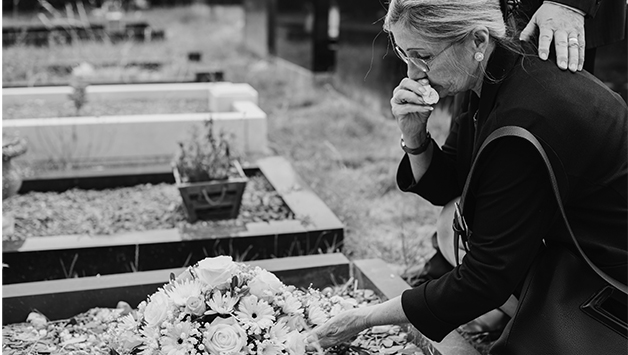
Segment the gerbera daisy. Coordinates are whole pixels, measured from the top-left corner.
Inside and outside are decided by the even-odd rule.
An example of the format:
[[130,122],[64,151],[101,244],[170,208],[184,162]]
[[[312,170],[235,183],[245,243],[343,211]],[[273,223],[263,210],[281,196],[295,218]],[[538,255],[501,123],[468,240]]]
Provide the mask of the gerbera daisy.
[[119,323],[118,326],[121,330],[126,331],[131,331],[137,329],[137,328],[139,324],[135,318],[132,314],[128,314],[124,316],[123,316],[119,319]]
[[223,296],[220,291],[217,291],[212,294],[212,297],[206,302],[210,309],[205,312],[205,314],[230,314],[234,311],[234,307],[240,298],[236,297],[232,297],[230,292],[226,292]]
[[328,319],[328,318],[324,311],[317,305],[311,305],[308,310],[308,319],[315,325],[321,325],[325,323]]
[[282,307],[283,312],[287,314],[295,314],[299,313],[301,314],[303,313],[302,304],[297,298],[288,294],[286,295],[285,293],[285,298]]
[[253,331],[254,334],[260,334],[262,329],[268,329],[273,323],[275,319],[273,309],[266,301],[259,299],[253,295],[249,295],[241,300],[237,314],[238,319]]
[[171,289],[166,291],[169,296],[172,300],[177,306],[183,306],[186,304],[188,297],[201,297],[201,291],[203,286],[201,282],[197,280],[185,279],[187,280],[181,280],[174,282]]
[[287,320],[285,317],[278,319],[276,323],[271,327],[269,331],[270,339],[278,342],[279,343],[285,343],[287,339],[287,336],[290,331],[287,326]]
[[160,336],[159,329],[152,327],[146,327],[140,331],[141,336],[144,343],[139,347],[139,351],[138,355],[152,355],[156,353],[159,346],[158,340]]
[[184,355],[189,353],[194,349],[194,345],[198,342],[192,337],[193,334],[197,334],[198,330],[189,322],[182,322],[168,327],[164,335],[161,339],[161,347],[162,353],[169,355]]

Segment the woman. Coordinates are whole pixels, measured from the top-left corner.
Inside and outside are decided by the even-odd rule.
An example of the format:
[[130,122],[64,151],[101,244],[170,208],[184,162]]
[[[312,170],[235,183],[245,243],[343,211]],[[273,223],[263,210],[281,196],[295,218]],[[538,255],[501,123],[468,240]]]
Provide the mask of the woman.
[[[390,33],[397,53],[408,64],[407,75],[394,91],[390,106],[401,131],[405,154],[398,169],[397,182],[402,190],[416,193],[436,205],[442,206],[460,196],[477,149],[490,133],[500,127],[514,125],[524,127],[549,146],[560,160],[567,178],[558,182],[572,228],[580,244],[592,261],[610,275],[625,284],[627,279],[628,147],[628,109],[622,99],[589,73],[564,71],[552,62],[539,59],[533,47],[514,39],[519,37],[506,24],[498,0],[391,0],[383,28]],[[473,233],[469,241],[469,250],[459,266],[440,278],[423,284],[381,304],[340,314],[314,332],[324,348],[348,338],[362,330],[375,325],[411,323],[426,336],[437,342],[459,326],[503,304],[512,294],[516,295],[535,257],[543,246],[543,241],[568,243],[569,238],[556,215],[557,207],[544,163],[533,146],[521,138],[506,137],[493,142],[483,153],[474,174],[465,205],[465,218]],[[432,86],[441,97],[469,90],[475,94],[466,113],[459,117],[444,146],[440,149],[431,139],[426,128],[433,107],[425,103]]]

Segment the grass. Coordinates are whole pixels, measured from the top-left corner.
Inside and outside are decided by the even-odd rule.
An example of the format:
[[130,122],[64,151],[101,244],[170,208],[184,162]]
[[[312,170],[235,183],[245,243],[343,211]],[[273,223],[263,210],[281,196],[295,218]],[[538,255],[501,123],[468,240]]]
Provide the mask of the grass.
[[[244,15],[240,7],[211,7],[196,5],[188,7],[153,9],[137,15],[138,19],[145,20],[154,27],[166,30],[166,40],[162,42],[136,43],[84,43],[46,48],[19,46],[3,48],[3,82],[51,80],[45,67],[61,60],[116,60],[120,62],[149,58],[158,59],[166,64],[163,71],[170,75],[186,65],[188,51],[202,51],[204,63],[223,70],[227,81],[250,83],[259,93],[260,106],[268,114],[268,137],[273,153],[286,157],[298,173],[343,222],[346,228],[343,252],[349,259],[381,258],[400,273],[410,266],[421,265],[432,253],[430,237],[434,231],[438,209],[419,197],[402,193],[396,187],[395,172],[403,153],[399,147],[399,131],[389,114],[368,109],[344,96],[329,84],[317,84],[302,76],[289,71],[277,62],[256,57],[242,48],[244,21]],[[438,107],[431,119],[430,130],[437,141],[443,142],[449,123],[447,111]]]

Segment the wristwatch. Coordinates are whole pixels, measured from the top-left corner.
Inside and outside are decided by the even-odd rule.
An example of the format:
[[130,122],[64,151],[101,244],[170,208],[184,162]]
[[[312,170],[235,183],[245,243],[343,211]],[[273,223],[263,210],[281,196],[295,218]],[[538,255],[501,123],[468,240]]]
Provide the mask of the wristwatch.
[[428,148],[429,147],[432,140],[429,130],[426,135],[426,139],[424,141],[419,147],[415,148],[410,148],[406,146],[404,141],[403,138],[403,134],[401,137],[400,143],[401,147],[407,154],[414,155],[419,155],[425,152]]

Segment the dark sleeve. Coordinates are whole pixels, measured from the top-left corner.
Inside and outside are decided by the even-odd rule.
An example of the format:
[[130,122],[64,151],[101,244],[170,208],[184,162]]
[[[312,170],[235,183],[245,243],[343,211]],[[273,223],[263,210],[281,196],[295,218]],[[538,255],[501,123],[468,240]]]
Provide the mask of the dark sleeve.
[[397,172],[397,184],[401,191],[408,192],[412,192],[419,195],[427,200],[434,205],[439,206],[443,206],[461,194],[461,191],[458,183],[457,172],[454,161],[450,160],[436,144],[432,142],[434,148],[431,162],[429,168],[417,184],[414,180],[414,177],[409,159],[406,153],[403,157]]
[[458,267],[442,277],[406,291],[402,294],[402,306],[407,317],[416,328],[432,340],[439,341],[457,327],[503,304],[523,279],[549,228],[556,213],[556,206],[544,163],[533,146],[522,138],[504,137],[493,143],[484,151],[474,174],[469,202],[474,212],[470,225],[473,232],[469,244],[470,250]]
[[[419,182],[415,182],[408,156],[404,155],[398,169],[396,178],[399,189],[404,192],[412,192],[419,195],[427,200],[434,205],[439,206],[443,206],[455,198],[460,196],[462,192],[459,181],[459,169],[457,166],[457,154],[459,119],[466,119],[466,113],[465,113],[455,120],[445,143],[441,150],[434,141],[433,143],[433,153],[431,162],[428,169]],[[472,149],[471,145],[467,149]]]
[[[552,0],[552,1],[566,5],[580,10],[584,12],[586,16],[590,18],[595,16],[600,5],[602,0]],[[611,0],[606,0],[609,1]]]

